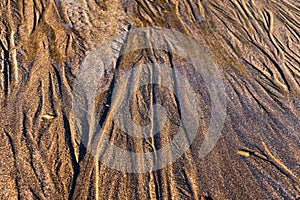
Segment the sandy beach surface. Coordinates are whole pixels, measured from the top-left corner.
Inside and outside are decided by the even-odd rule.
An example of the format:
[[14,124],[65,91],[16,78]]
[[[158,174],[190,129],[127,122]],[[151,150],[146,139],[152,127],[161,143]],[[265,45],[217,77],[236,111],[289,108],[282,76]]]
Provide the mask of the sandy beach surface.
[[9,200],[51,199],[55,200],[88,199],[102,200],[161,199],[206,199],[221,200],[225,199],[248,200],[276,199],[293,200],[300,199],[300,2],[296,0],[96,0],[0,0],[0,199]]

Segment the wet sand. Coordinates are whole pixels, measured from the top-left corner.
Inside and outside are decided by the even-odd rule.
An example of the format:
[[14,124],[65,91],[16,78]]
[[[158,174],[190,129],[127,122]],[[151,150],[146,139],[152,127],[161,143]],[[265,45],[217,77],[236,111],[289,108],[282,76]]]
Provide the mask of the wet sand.
[[[22,1],[0,0],[0,101],[1,105],[0,122],[0,199],[210,199],[300,199],[300,193],[300,123],[300,88],[299,15],[300,5],[297,0],[276,0],[182,1],[113,0],[35,1],[30,0]],[[195,41],[181,51],[166,37],[163,44],[174,52],[155,48],[155,41],[150,42],[149,46],[129,52],[131,41],[130,32],[138,29],[145,30],[151,27],[160,30],[168,29],[181,34]],[[216,91],[223,91],[226,109],[220,135],[213,141],[207,140],[213,117],[223,116],[222,107],[214,107],[214,85],[217,79],[224,88],[216,87]],[[121,109],[120,105],[128,108],[128,114],[139,127],[150,125],[149,134],[141,138],[144,129],[139,129],[139,138],[128,134],[132,127],[122,127],[122,114],[116,122],[116,113]],[[99,52],[99,45],[108,43],[112,45],[106,48],[114,61],[98,68],[83,70],[88,58],[98,61],[104,53],[96,54],[93,58],[93,52]],[[178,157],[173,151],[163,151],[182,129],[183,135],[175,146],[187,143],[187,147]],[[111,150],[115,147],[142,155],[149,153],[154,160],[134,160]],[[199,156],[203,142],[213,147],[204,157]],[[209,71],[214,65],[219,75],[213,75],[200,71],[207,66]],[[201,61],[200,66],[184,55],[184,51]],[[198,45],[208,53],[199,55],[194,50]],[[149,31],[149,38],[167,36]],[[175,159],[165,166],[158,167],[164,160]],[[150,83],[136,87],[143,79]],[[165,115],[164,122],[154,114]],[[170,80],[170,86],[162,85],[165,80]],[[99,80],[94,79],[99,71],[102,75]],[[145,69],[140,67],[148,63],[153,63]],[[154,123],[165,122],[154,129]],[[188,118],[187,122],[182,123],[185,113]],[[195,137],[190,138],[190,133],[196,130]],[[141,173],[141,166],[150,168]],[[81,107],[73,106],[77,99]],[[94,98],[92,104],[87,103],[89,98]],[[92,110],[92,114],[85,112],[87,108]],[[214,80],[211,86],[206,80]],[[155,76],[169,72],[166,76]],[[182,90],[182,96],[175,95]],[[90,85],[95,83],[97,90]]]

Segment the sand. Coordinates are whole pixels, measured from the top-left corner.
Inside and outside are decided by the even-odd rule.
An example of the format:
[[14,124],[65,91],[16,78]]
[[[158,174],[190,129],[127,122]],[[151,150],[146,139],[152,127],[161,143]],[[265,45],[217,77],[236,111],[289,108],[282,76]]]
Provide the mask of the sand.
[[299,48],[300,36],[300,5],[298,0],[222,0],[199,1],[183,0],[157,1],[139,0],[109,1],[103,0],[23,1],[0,0],[0,102],[1,106],[0,121],[0,199],[211,199],[300,199],[300,123],[300,66]]

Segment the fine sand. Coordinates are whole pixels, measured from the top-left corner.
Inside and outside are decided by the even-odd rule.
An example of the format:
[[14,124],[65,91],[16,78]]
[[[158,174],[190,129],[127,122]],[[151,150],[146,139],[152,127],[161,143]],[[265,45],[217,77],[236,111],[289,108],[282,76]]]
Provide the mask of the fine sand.
[[[95,199],[99,200],[126,199],[212,199],[216,200],[231,199],[243,200],[254,199],[300,199],[300,55],[300,4],[298,0],[122,0],[0,0],[0,102],[1,106],[0,121],[0,199],[55,199]],[[140,30],[149,41],[144,47],[130,49],[133,41],[138,41],[130,35],[134,30]],[[178,155],[172,150],[167,151],[170,142],[177,140],[174,146],[187,145]],[[137,159],[118,153],[123,151],[143,155]],[[137,125],[136,129],[126,125],[128,117]],[[210,149],[201,156],[203,144]],[[220,132],[210,138],[210,130]],[[122,110],[122,106],[128,110],[127,119]],[[134,129],[138,135],[126,134]],[[178,43],[171,40],[174,35],[178,38]],[[164,44],[167,49],[155,48]],[[105,59],[101,60],[106,55],[106,51],[111,53]],[[148,126],[148,132],[141,128]],[[144,80],[149,83],[140,85]],[[201,47],[205,53],[196,48]],[[118,152],[113,151],[118,146]]]

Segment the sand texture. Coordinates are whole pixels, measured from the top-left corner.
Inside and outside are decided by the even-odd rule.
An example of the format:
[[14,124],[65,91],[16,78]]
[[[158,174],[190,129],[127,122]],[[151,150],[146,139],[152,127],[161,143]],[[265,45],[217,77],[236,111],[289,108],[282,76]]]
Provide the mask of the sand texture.
[[[0,0],[0,199],[42,199],[62,200],[67,199],[125,200],[138,199],[202,199],[224,200],[229,199],[245,200],[254,199],[300,199],[300,1],[294,0],[103,0]],[[168,144],[177,139],[172,147],[185,149],[178,155],[172,150],[167,151]],[[139,48],[133,46],[139,37],[151,38],[145,43],[137,43]],[[210,137],[209,132],[220,130],[220,134]],[[126,125],[130,117],[136,126]],[[129,115],[124,116],[123,107],[127,109]],[[140,135],[126,134],[133,130]],[[130,157],[128,152],[141,157]],[[170,159],[170,163],[163,165]]]

